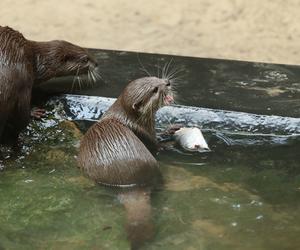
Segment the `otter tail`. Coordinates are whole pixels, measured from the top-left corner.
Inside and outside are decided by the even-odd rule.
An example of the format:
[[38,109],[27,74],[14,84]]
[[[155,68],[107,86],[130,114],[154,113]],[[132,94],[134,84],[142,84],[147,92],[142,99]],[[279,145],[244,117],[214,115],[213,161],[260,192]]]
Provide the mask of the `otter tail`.
[[144,189],[135,189],[131,190],[117,194],[120,201],[125,207],[126,213],[127,218],[125,227],[127,232],[128,239],[131,244],[131,249],[134,250],[138,249],[142,246],[144,242],[152,239],[154,235],[154,225],[152,222],[151,213],[150,194],[150,190]]

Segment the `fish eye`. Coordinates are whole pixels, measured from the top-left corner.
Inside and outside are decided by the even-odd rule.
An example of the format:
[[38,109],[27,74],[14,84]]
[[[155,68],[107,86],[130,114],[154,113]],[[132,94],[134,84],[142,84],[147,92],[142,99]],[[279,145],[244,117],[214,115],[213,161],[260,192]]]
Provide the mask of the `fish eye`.
[[157,93],[158,91],[158,87],[155,87],[153,90],[153,94]]

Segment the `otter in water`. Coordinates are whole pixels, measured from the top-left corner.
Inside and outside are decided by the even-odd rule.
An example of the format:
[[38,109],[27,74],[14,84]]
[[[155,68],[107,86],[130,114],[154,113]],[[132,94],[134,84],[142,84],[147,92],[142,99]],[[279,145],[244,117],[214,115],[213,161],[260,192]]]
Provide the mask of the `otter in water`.
[[[97,65],[96,62],[86,49],[77,46],[65,41],[59,41],[39,42],[27,40],[22,34],[8,27],[0,27],[0,144],[5,142],[7,137],[16,145],[19,133],[27,126],[30,118],[31,100],[32,89],[33,85],[37,84],[55,77],[62,76],[83,74],[95,69]],[[37,110],[34,114],[41,117],[41,110]]]
[[87,176],[95,182],[106,186],[119,188],[118,198],[124,206],[127,212],[127,223],[126,227],[129,240],[131,241],[132,249],[136,249],[146,240],[151,239],[153,232],[153,227],[150,221],[151,216],[150,195],[151,187],[159,181],[161,176],[158,164],[151,152],[155,151],[157,143],[154,125],[155,121],[155,113],[161,106],[170,104],[173,100],[170,81],[153,77],[144,77],[136,80],[128,84],[122,93],[101,119],[88,130],[81,142],[78,160],[80,167]]

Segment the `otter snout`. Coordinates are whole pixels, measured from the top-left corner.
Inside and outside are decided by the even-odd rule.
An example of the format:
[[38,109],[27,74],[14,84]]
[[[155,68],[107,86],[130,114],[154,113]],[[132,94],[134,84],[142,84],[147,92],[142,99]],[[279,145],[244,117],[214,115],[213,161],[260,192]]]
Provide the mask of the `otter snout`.
[[164,103],[165,105],[169,105],[173,103],[174,103],[174,97],[172,91],[171,85],[171,81],[169,79],[165,79],[164,81],[165,85],[164,97],[163,100],[164,98]]
[[169,105],[173,103],[174,101],[174,99],[172,95],[169,94],[164,97],[164,101],[165,105]]
[[93,56],[89,55],[88,57],[88,61],[89,67],[96,68],[99,66],[97,61]]

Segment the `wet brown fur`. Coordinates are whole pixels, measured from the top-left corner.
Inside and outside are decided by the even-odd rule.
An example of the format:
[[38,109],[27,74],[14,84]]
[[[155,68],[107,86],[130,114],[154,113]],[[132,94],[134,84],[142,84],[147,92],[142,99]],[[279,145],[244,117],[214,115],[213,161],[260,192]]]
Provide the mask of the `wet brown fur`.
[[[115,186],[122,185],[135,185],[147,184],[151,179],[157,175],[158,170],[158,166],[157,162],[150,151],[155,151],[156,145],[156,137],[154,125],[155,120],[154,116],[159,107],[163,105],[163,97],[169,90],[166,80],[160,79],[153,77],[146,77],[134,81],[127,85],[123,92],[102,118],[88,130],[81,142],[80,151],[78,161],[81,168],[87,175],[91,179],[99,183]],[[157,92],[153,93],[157,88]]]
[[170,92],[169,84],[167,80],[160,79],[153,77],[146,77],[134,81],[127,85],[125,89],[116,101],[109,109],[99,122],[93,125],[88,131],[81,142],[80,150],[78,161],[81,168],[88,177],[97,183],[115,187],[132,187],[124,191],[119,188],[118,195],[119,199],[126,209],[127,218],[126,231],[131,244],[131,249],[138,249],[143,243],[143,242],[152,238],[154,234],[154,226],[151,221],[150,186],[155,184],[159,181],[161,177],[158,164],[150,151],[155,151],[157,142],[154,125],[154,116],[159,107],[163,105],[164,96]]
[[36,42],[28,40],[20,33],[8,27],[0,27],[0,143],[3,143],[8,134],[12,142],[16,143],[19,134],[28,124],[30,117],[30,112],[31,94],[33,85],[47,80],[53,77],[76,74],[80,71],[82,73],[86,72],[90,63],[95,63],[86,50],[80,47],[64,41]]

